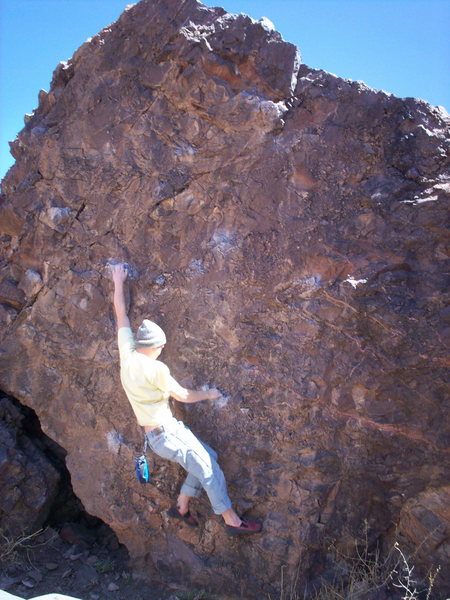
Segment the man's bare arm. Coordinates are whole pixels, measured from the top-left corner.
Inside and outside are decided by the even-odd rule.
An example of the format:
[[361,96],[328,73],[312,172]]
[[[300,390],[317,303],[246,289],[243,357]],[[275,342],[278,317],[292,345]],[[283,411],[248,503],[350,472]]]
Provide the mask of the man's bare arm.
[[124,264],[111,265],[112,276],[114,284],[114,292],[113,301],[116,318],[117,328],[118,329],[122,327],[130,327],[130,322],[127,314],[124,287],[128,272]]
[[170,391],[170,395],[178,401],[184,403],[194,403],[199,402],[205,400],[215,400],[221,397],[220,391],[214,388],[206,390],[190,390],[182,387],[180,384],[176,383]]

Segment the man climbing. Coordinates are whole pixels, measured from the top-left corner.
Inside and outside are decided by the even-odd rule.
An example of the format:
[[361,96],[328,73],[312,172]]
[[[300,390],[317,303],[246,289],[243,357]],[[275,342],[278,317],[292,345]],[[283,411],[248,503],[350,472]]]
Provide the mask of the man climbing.
[[190,514],[189,507],[190,498],[199,496],[203,487],[208,496],[215,514],[219,514],[224,518],[228,535],[237,535],[259,533],[263,526],[259,523],[241,519],[233,509],[227,491],[225,478],[216,460],[217,456],[214,450],[196,438],[189,428],[173,417],[169,404],[169,396],[182,403],[193,403],[205,400],[216,400],[222,395],[217,389],[201,390],[189,390],[184,388],[171,376],[169,368],[162,362],[157,360],[166,342],[165,332],[155,323],[145,318],[139,329],[135,340],[132,333],[126,307],[124,287],[128,272],[125,264],[111,265],[112,276],[114,284],[114,308],[117,322],[120,363],[121,382],[139,423],[144,428],[148,444],[157,455],[180,464],[188,473],[175,505],[169,509],[169,516],[182,520],[189,525],[195,527],[199,522]]

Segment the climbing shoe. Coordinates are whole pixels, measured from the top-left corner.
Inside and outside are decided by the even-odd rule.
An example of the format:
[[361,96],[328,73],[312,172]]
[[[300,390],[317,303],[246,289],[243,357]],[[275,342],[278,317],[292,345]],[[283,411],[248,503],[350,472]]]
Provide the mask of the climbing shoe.
[[182,520],[187,524],[192,527],[197,527],[199,524],[197,520],[191,515],[189,511],[185,514],[183,515],[179,512],[178,508],[174,505],[168,510],[168,514],[170,517]]
[[234,526],[226,525],[226,530],[229,536],[235,536],[253,534],[260,533],[262,530],[262,524],[257,522],[247,521],[249,520],[242,519],[240,526]]

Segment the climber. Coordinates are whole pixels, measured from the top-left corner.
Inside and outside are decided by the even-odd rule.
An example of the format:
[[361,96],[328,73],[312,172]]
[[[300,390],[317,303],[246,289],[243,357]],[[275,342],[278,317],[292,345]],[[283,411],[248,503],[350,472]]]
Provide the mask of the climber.
[[188,474],[175,504],[168,511],[169,516],[182,520],[192,527],[198,526],[198,522],[189,511],[190,498],[199,496],[202,488],[206,491],[214,512],[221,515],[225,521],[227,533],[232,536],[259,533],[262,529],[262,525],[239,517],[232,507],[227,491],[225,478],[216,460],[217,456],[214,450],[196,438],[189,428],[173,417],[168,401],[170,396],[181,403],[192,403],[220,398],[221,394],[217,389],[199,390],[191,390],[183,388],[171,375],[169,369],[163,362],[157,360],[166,342],[165,332],[155,323],[147,319],[143,321],[137,332],[136,341],[133,336],[126,308],[124,287],[128,272],[126,264],[116,264],[111,266],[114,289],[113,303],[117,322],[121,380],[123,387],[137,418],[139,424],[143,426],[149,446],[157,455],[178,463],[186,470]]

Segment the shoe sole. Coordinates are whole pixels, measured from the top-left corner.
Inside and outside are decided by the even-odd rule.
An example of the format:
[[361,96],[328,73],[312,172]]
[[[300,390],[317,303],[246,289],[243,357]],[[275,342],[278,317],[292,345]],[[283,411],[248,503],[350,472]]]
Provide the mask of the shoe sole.
[[238,537],[244,535],[250,535],[262,533],[262,527],[261,529],[257,531],[243,530],[235,528],[230,527],[232,526],[227,526],[227,534],[231,537]]
[[168,513],[167,513],[170,517],[175,518],[184,522],[189,526],[192,527],[196,527],[200,524],[195,520],[195,523],[190,522],[189,519],[179,513],[179,512],[176,508],[172,507],[168,510]]

